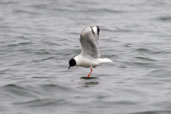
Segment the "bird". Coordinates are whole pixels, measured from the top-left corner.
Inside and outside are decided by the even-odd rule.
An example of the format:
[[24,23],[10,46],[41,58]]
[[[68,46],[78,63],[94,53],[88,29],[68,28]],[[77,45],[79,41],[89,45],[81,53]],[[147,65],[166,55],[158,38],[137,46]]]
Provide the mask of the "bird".
[[81,32],[80,37],[80,41],[82,49],[81,48],[81,53],[74,57],[69,60],[69,65],[68,69],[69,69],[74,66],[80,66],[88,68],[90,68],[90,72],[88,74],[88,78],[90,77],[93,71],[93,68],[104,63],[112,63],[113,61],[111,59],[107,58],[100,58],[99,46],[98,43],[100,32],[100,27],[98,26],[88,26],[84,28]]

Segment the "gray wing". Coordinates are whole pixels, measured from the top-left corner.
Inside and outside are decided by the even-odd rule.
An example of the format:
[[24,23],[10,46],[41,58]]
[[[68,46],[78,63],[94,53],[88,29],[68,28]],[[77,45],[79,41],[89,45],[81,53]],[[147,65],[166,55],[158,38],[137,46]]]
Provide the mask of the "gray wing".
[[89,56],[95,58],[99,57],[100,56],[98,42],[99,36],[91,30],[92,31],[83,31],[84,34],[82,35],[81,33],[80,38],[80,42],[82,47],[81,54],[83,54],[85,56]]

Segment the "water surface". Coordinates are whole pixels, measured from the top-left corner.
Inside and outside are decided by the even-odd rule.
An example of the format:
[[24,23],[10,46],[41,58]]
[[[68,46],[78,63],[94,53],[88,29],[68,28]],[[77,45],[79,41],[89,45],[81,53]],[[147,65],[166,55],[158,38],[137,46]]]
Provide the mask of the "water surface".
[[[49,113],[54,114],[171,114],[171,31],[171,0],[111,0],[106,1],[92,0],[83,1],[77,0],[43,0],[39,1],[31,0],[1,0],[0,3],[0,103],[0,114],[45,114]],[[101,29],[99,44],[102,57],[108,57],[115,62],[109,65],[105,64],[94,69],[91,79],[82,78],[88,76],[89,68],[75,67],[70,70],[67,69],[69,59],[80,53],[79,35],[82,29],[90,25],[98,25]]]

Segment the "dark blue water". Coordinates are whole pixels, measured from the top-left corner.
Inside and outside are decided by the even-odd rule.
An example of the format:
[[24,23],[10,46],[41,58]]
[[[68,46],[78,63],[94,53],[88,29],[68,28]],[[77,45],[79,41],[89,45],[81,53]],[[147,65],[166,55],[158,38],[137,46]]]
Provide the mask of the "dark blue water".
[[[108,1],[92,0],[83,1],[77,0],[43,0],[39,1],[33,0],[1,0],[0,3],[0,114],[171,114],[171,31],[171,0],[109,0]],[[87,76],[89,69],[81,67],[74,67],[68,71],[68,60],[74,56],[80,53],[80,49],[79,36],[82,29],[91,25],[98,25],[101,29],[99,44],[102,57],[107,57],[113,60],[115,64],[105,64],[95,68],[92,75],[92,79],[81,78]]]

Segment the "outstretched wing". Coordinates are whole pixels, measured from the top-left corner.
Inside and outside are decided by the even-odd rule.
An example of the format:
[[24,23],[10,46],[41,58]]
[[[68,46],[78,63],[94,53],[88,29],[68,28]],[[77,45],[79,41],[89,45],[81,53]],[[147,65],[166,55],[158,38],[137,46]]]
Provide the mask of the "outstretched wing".
[[83,30],[81,33],[80,38],[80,42],[82,47],[81,54],[83,54],[83,56],[89,56],[95,58],[99,57],[100,56],[98,42],[99,36],[99,32],[100,30],[98,26],[94,26],[96,27],[87,27],[84,29]]

